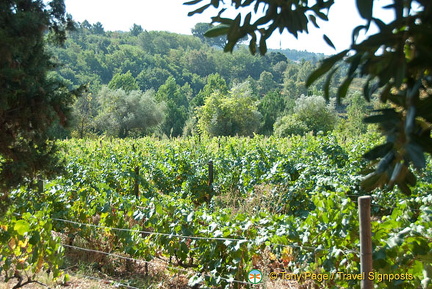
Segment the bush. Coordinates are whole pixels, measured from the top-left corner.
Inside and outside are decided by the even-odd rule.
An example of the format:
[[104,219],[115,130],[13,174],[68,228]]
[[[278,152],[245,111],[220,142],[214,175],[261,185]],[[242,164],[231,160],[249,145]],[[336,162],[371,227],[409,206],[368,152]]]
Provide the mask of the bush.
[[286,115],[280,118],[275,122],[274,129],[274,134],[279,137],[284,137],[292,135],[302,135],[308,132],[309,130],[306,124],[300,120],[299,120],[297,115],[293,114],[295,115]]
[[305,123],[309,130],[314,132],[315,135],[318,131],[322,131],[325,133],[334,129],[337,121],[337,115],[333,105],[331,103],[327,104],[324,98],[321,96],[313,95],[315,96],[306,96],[302,95],[300,98],[295,101],[294,113],[298,116],[298,119]]
[[198,111],[199,120],[198,121],[198,127],[202,132],[211,136],[233,136],[237,135],[242,136],[251,136],[259,130],[261,123],[262,116],[258,111],[256,103],[251,95],[247,91],[235,90],[233,89],[228,95],[224,95],[219,92],[214,93],[205,100],[204,106],[200,107]]
[[275,135],[283,137],[293,134],[297,134],[301,135],[311,131],[316,135],[320,131],[326,133],[333,130],[337,122],[337,114],[332,104],[327,104],[322,96],[305,96],[303,95],[295,101],[294,114],[285,116],[277,120],[274,127],[275,131]]

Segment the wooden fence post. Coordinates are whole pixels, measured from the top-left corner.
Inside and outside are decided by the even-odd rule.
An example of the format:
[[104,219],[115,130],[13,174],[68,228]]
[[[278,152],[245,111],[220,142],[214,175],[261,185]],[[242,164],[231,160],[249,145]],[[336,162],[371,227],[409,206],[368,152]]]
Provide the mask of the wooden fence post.
[[361,282],[361,289],[373,289],[373,279],[369,277],[370,272],[373,272],[372,254],[371,223],[370,219],[371,205],[371,196],[363,196],[358,198],[359,211],[360,231],[360,252],[361,272],[363,275]]
[[37,185],[36,183],[37,188],[37,192],[39,196],[43,194],[44,190],[44,183],[42,179],[40,177],[37,181]]
[[134,193],[137,198],[139,197],[139,167],[137,166],[134,171],[135,173],[135,178],[134,189]]
[[213,191],[213,185],[214,175],[213,162],[211,159],[208,163],[208,180],[209,190],[211,194]]

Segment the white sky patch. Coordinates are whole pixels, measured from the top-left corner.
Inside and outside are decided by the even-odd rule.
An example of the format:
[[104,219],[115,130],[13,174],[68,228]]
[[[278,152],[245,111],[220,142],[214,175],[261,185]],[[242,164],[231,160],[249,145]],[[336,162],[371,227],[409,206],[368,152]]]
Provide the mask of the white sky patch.
[[[101,22],[106,31],[129,31],[133,24],[141,25],[145,30],[168,31],[183,34],[191,34],[191,29],[199,22],[211,23],[211,17],[216,15],[218,10],[210,8],[202,14],[196,14],[191,17],[187,16],[188,12],[196,9],[207,3],[189,6],[183,4],[186,0],[98,0],[65,0],[67,12],[73,15],[74,20],[80,22],[87,20],[91,23]],[[356,26],[365,24],[364,20],[358,14],[354,0],[337,0],[330,10],[328,22],[317,20],[321,29],[317,29],[311,24],[309,30],[309,34],[303,33],[296,39],[285,31],[281,36],[277,29],[268,41],[268,48],[294,49],[331,54],[348,48],[351,42],[352,31]],[[392,15],[380,9],[375,10],[379,18],[386,22],[391,19]],[[323,34],[327,35],[336,47],[337,51],[328,46],[323,39]],[[238,12],[232,7],[223,14],[234,17]],[[378,8],[388,4],[389,0],[379,0],[375,3]]]

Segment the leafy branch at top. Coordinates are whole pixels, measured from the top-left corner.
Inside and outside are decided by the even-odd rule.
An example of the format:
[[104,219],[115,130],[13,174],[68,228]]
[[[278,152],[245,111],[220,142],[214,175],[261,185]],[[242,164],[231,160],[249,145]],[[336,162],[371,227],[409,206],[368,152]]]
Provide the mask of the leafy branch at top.
[[[432,47],[432,2],[424,0],[395,0],[383,8],[394,12],[394,19],[387,24],[373,15],[373,7],[377,2],[373,0],[355,0],[359,15],[367,22],[352,29],[352,45],[347,49],[323,60],[319,68],[310,75],[306,83],[309,86],[321,77],[326,77],[324,88],[324,95],[327,100],[330,96],[329,89],[333,76],[339,69],[342,61],[348,64],[349,68],[344,80],[339,87],[336,95],[338,99],[345,97],[353,80],[360,77],[365,79],[363,94],[368,101],[373,95],[378,94],[381,102],[388,104],[388,109],[375,111],[373,116],[366,118],[364,122],[377,124],[382,133],[386,136],[385,155],[382,149],[375,149],[365,154],[375,168],[365,179],[363,183],[364,188],[370,190],[380,187],[397,185],[406,195],[411,193],[409,186],[414,186],[416,182],[410,169],[411,163],[416,168],[421,169],[425,167],[425,153],[432,153],[432,140],[430,136],[432,125],[432,74],[432,56],[430,52]],[[293,1],[231,0],[234,9],[253,7],[254,15],[262,16],[252,22],[252,11],[243,18],[241,12],[233,19],[221,17],[227,8],[221,8],[216,16],[212,18],[212,22],[220,24],[208,31],[206,35],[211,37],[226,34],[228,40],[224,51],[232,51],[235,45],[241,37],[250,36],[249,48],[252,54],[257,52],[259,34],[259,52],[264,55],[267,50],[266,41],[277,28],[281,34],[285,29],[297,38],[299,32],[308,32],[308,26],[310,22],[319,29],[317,18],[326,21],[330,21],[325,13],[330,9],[334,1],[318,1],[310,7],[308,1],[300,0]],[[209,3],[189,13],[190,16],[204,11],[210,7],[219,8],[221,0],[211,0]],[[358,43],[359,32],[368,32],[372,24],[376,25],[380,31]],[[206,0],[187,1],[185,4],[193,6]],[[324,39],[330,46],[334,47],[330,39],[324,35]],[[262,6],[262,14],[257,13]]]
[[[313,5],[309,6],[307,1],[264,1],[260,0],[256,1],[244,0],[232,0],[231,3],[236,9],[248,7],[253,5],[253,12],[246,13],[242,22],[242,14],[240,13],[233,19],[222,17],[222,15],[226,10],[226,8],[221,8],[216,16],[212,17],[212,23],[220,23],[207,32],[206,36],[213,37],[223,35],[227,35],[227,43],[224,50],[231,53],[239,39],[250,36],[249,48],[252,54],[256,54],[257,50],[263,55],[267,52],[267,48],[266,41],[277,28],[281,34],[285,29],[297,38],[299,33],[304,32],[308,33],[308,25],[310,21],[318,29],[317,18],[326,21],[328,20],[326,13],[333,4],[333,0],[324,0],[318,1]],[[223,1],[219,0],[211,0],[209,3],[189,13],[189,16],[199,13],[201,13],[210,7],[218,8]],[[187,5],[193,5],[209,1],[197,0],[183,3]],[[259,16],[258,20],[252,21],[252,16]]]

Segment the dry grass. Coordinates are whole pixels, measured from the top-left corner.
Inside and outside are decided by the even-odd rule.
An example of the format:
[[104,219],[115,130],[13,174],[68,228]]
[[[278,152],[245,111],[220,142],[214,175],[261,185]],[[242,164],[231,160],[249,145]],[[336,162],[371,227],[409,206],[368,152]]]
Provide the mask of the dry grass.
[[[48,274],[38,274],[38,280],[42,283],[46,285],[46,286],[39,284],[35,283],[31,283],[22,287],[27,289],[54,288],[68,288],[85,289],[83,288],[90,289],[104,289],[119,288],[110,284],[106,284],[106,281],[100,281],[83,278],[72,276],[67,284],[63,284],[55,283],[49,278]],[[12,289],[17,283],[15,279],[13,279],[6,283],[0,283],[0,289]]]
[[249,214],[252,212],[257,212],[263,211],[271,213],[277,213],[280,208],[284,206],[284,203],[282,199],[283,194],[282,191],[286,190],[285,187],[266,184],[267,185],[262,184],[254,186],[253,192],[246,197],[234,189],[230,191],[222,193],[214,197],[214,202],[216,207],[227,208],[231,209],[233,215],[242,213]]
[[[100,263],[88,262],[91,260],[101,260],[97,253],[84,252],[80,253],[69,249],[66,255],[66,262],[70,266],[64,269],[66,273],[71,276],[69,281],[65,284],[59,281],[53,283],[51,275],[45,272],[38,274],[37,280],[43,284],[31,283],[22,288],[30,289],[43,288],[80,288],[95,289],[128,288],[120,284],[141,288],[150,289],[154,288],[163,289],[192,289],[188,284],[189,275],[183,274],[175,274],[170,272],[165,261],[158,259],[154,259],[146,265],[145,261],[139,262],[134,262],[128,265],[124,262],[109,258],[105,258],[103,266],[99,266]],[[304,285],[300,286],[297,282],[279,279],[274,281],[267,279],[262,284],[254,285],[253,289],[311,289],[316,287]],[[267,277],[270,270],[281,270],[281,263],[275,262],[273,266],[264,265],[265,261],[262,259],[255,265],[267,267],[263,272]],[[7,284],[0,278],[0,289],[12,289],[18,280],[10,280]],[[251,288],[253,287],[244,285],[242,288]]]

